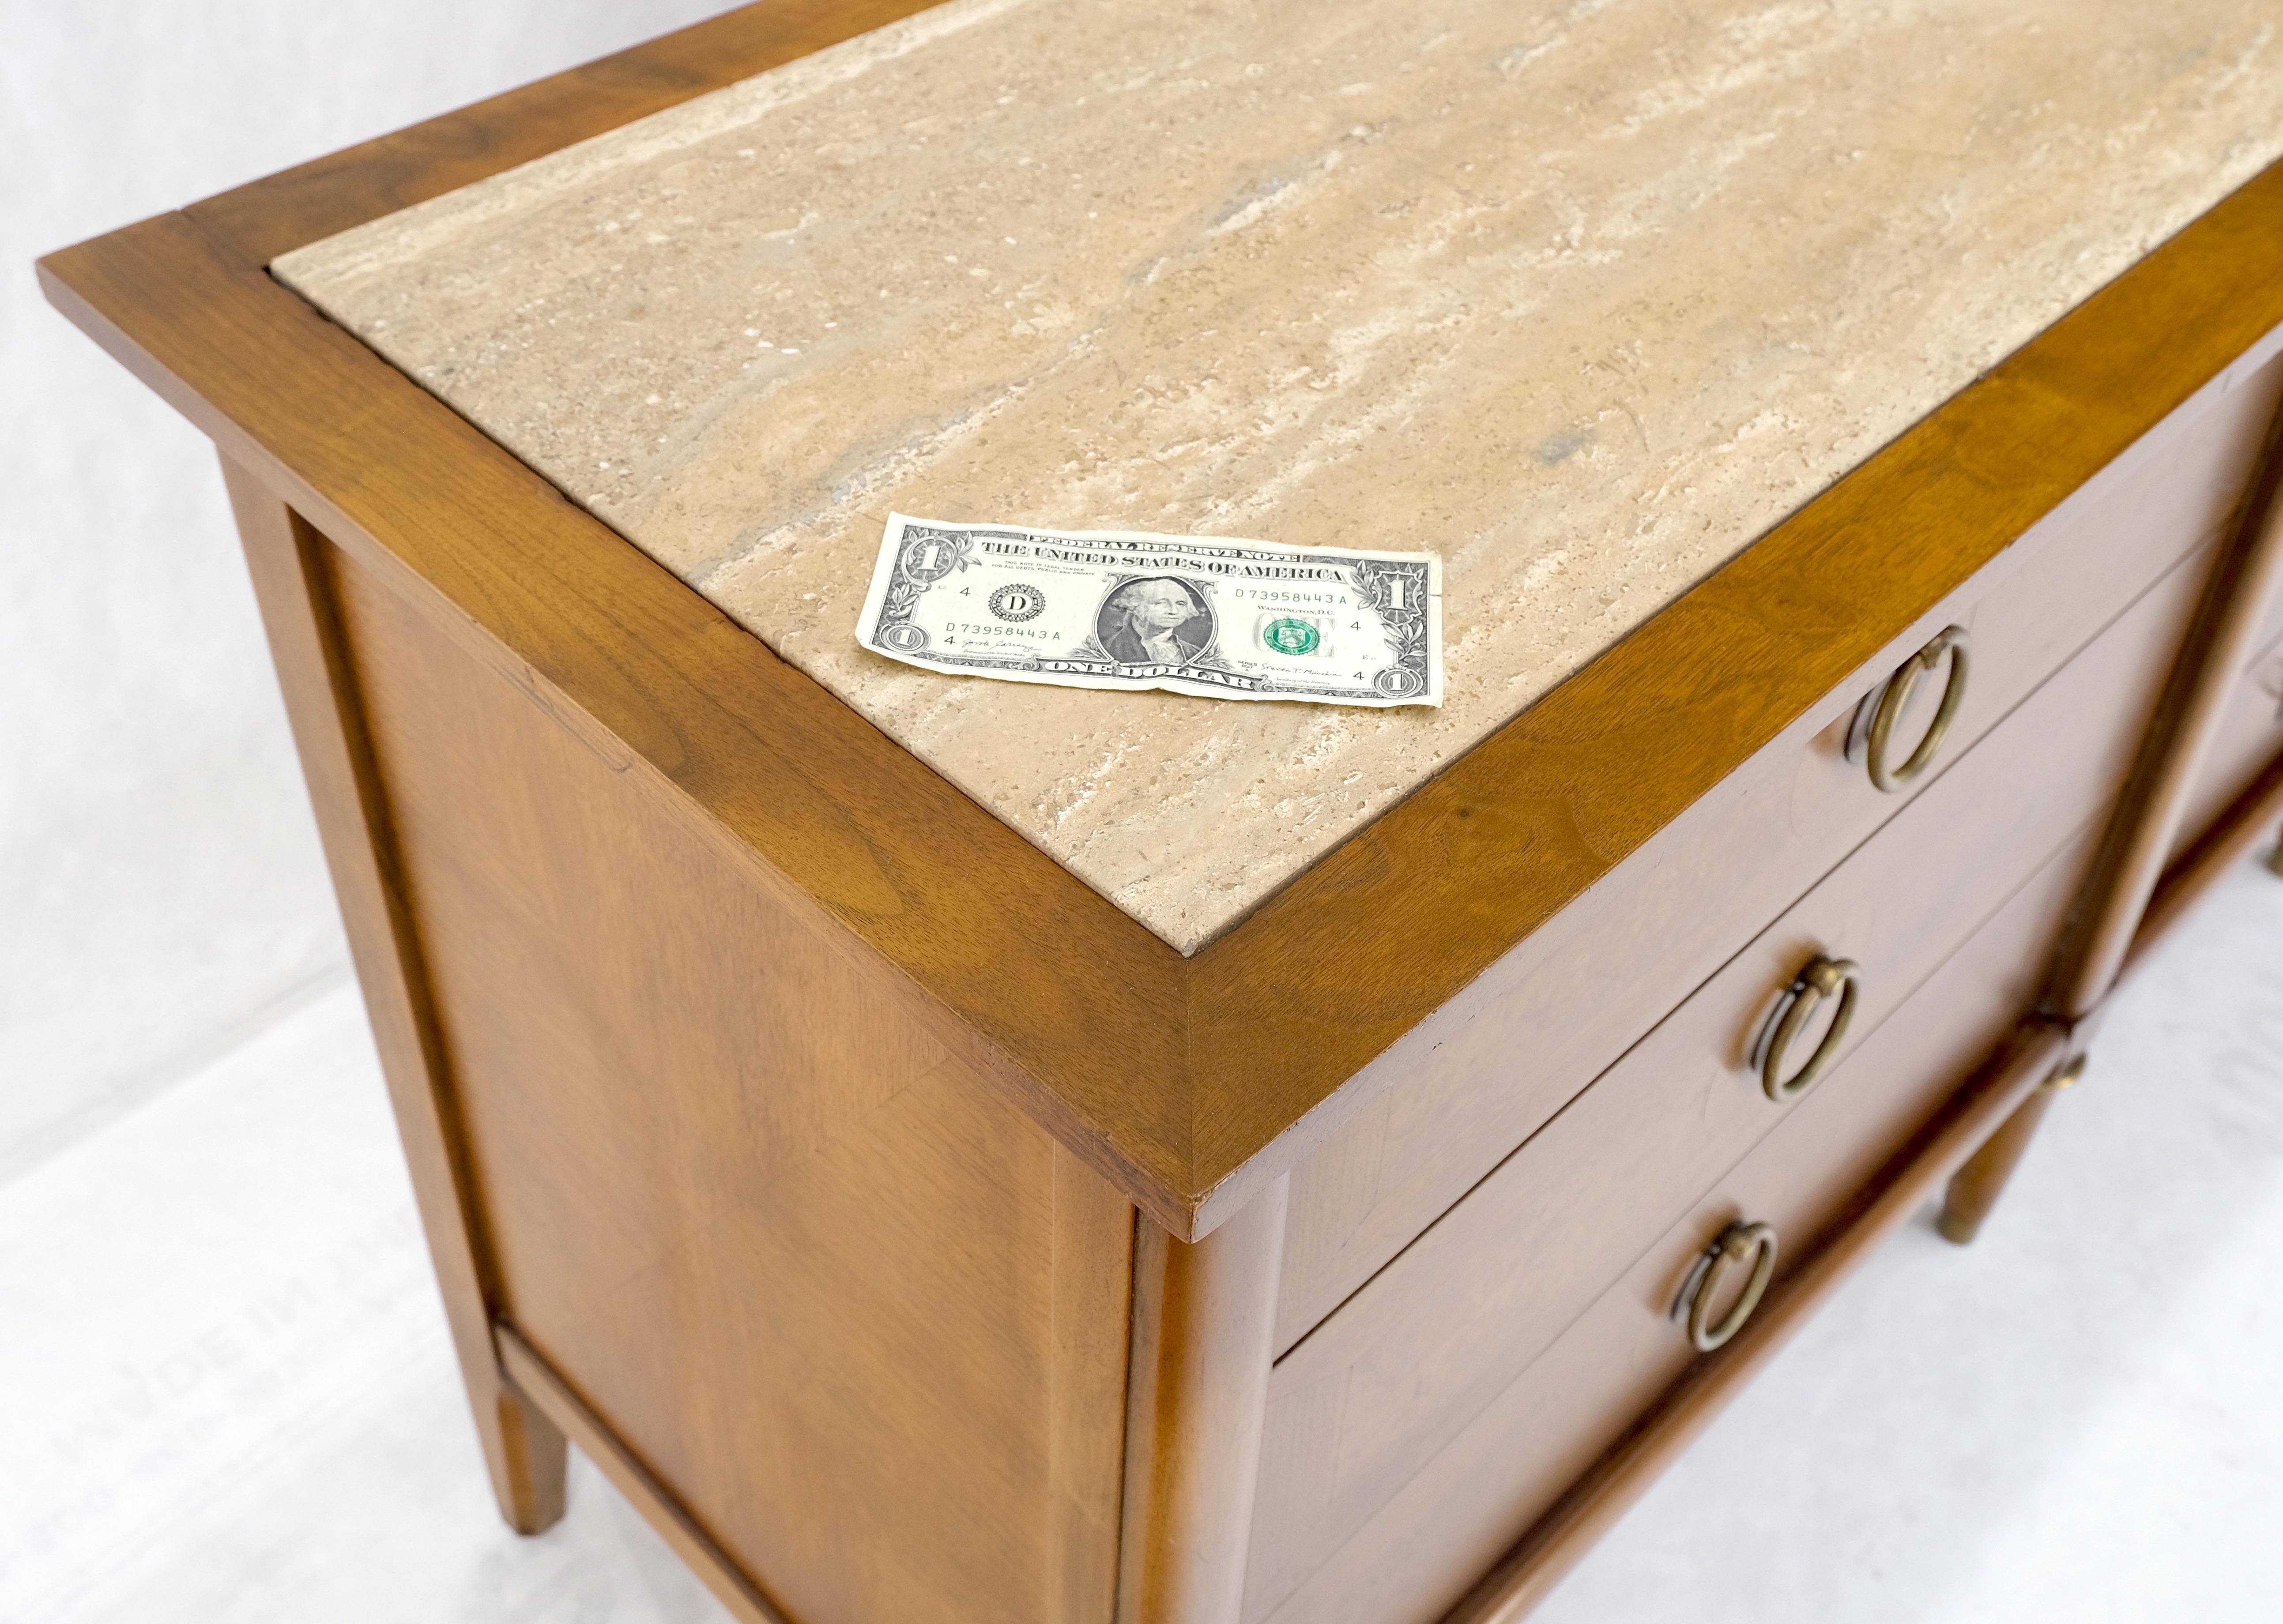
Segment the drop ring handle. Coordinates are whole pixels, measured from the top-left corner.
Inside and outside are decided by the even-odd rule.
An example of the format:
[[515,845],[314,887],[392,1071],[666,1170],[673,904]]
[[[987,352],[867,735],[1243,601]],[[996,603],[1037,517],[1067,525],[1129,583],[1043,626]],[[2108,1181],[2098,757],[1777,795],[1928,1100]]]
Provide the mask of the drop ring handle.
[[[1802,1095],[1821,1077],[1835,1061],[1857,1006],[1859,970],[1853,961],[1817,956],[1804,967],[1789,987],[1775,1026],[1767,1041],[1760,1068],[1764,1090],[1770,1100],[1784,1104]],[[1837,995],[1838,1007],[1821,1041],[1798,1070],[1787,1078],[1783,1074],[1788,1051],[1814,1011],[1827,999]]]
[[[1881,691],[1868,732],[1865,753],[1870,781],[1882,793],[1897,793],[1922,774],[1940,748],[1965,693],[1968,673],[1968,638],[1964,627],[1952,625],[1898,666]],[[1921,680],[1939,666],[1946,654],[1950,662],[1949,674],[1935,715],[1915,749],[1899,766],[1888,767],[1893,732]]]
[[[1686,1335],[1696,1351],[1710,1353],[1724,1346],[1741,1329],[1765,1294],[1777,1260],[1778,1240],[1774,1228],[1766,1223],[1736,1221],[1728,1224],[1702,1254],[1682,1290]],[[1719,1283],[1729,1269],[1749,1259],[1750,1271],[1736,1301],[1716,1323],[1709,1319]]]

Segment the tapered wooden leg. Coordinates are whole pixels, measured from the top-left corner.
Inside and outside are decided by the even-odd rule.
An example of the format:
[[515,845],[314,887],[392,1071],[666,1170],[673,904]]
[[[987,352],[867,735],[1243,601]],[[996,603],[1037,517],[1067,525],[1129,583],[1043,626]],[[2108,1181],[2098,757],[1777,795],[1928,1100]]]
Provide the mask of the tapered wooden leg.
[[[503,1519],[520,1535],[540,1534],[563,1518],[566,1503],[567,1441],[565,1434],[518,1391],[499,1378],[495,1361],[488,1381],[467,1380],[471,1405],[477,1407],[478,1430]],[[488,1427],[482,1410],[487,1404],[492,1411]]]
[[2053,1098],[2081,1076],[2086,1058],[2081,1053],[2056,1068],[2014,1112],[1950,1179],[1936,1229],[1944,1238],[1960,1246],[1971,1243],[1997,1202],[2036,1134]]
[[2260,460],[2217,558],[2196,612],[2112,812],[2078,905],[2066,929],[2040,1006],[2043,1014],[2072,1022],[2094,1012],[2112,989],[2146,926],[2205,758],[2224,719],[2227,699],[2256,645],[2268,606],[2283,588],[2283,409],[2271,425]]
[[492,1337],[498,1286],[479,1233],[471,1177],[453,1106],[417,938],[400,884],[386,807],[370,758],[352,672],[339,636],[323,556],[328,544],[253,476],[224,458],[223,470],[387,1084],[478,1433],[502,1514],[518,1533],[539,1533],[564,1513],[565,1436],[505,1380]]

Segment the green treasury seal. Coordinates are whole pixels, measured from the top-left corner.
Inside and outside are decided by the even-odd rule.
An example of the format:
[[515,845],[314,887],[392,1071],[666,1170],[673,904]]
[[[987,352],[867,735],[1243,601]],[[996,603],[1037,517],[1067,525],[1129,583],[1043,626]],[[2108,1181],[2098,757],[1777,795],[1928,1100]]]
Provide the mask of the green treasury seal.
[[1282,618],[1268,623],[1261,631],[1262,641],[1271,649],[1281,654],[1295,657],[1305,656],[1315,650],[1321,640],[1318,629],[1312,622],[1297,618]]

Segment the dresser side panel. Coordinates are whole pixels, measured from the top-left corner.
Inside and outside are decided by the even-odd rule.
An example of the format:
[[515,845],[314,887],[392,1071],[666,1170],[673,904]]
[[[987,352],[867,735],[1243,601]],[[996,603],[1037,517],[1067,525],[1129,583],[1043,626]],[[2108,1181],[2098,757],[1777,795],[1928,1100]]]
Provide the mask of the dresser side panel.
[[449,1078],[500,1270],[503,1312],[689,1514],[784,1612],[808,1624],[880,1618],[1100,1622],[1107,1617],[1116,1523],[1132,1209],[929,1033],[914,989],[758,868],[750,851],[639,785],[640,765],[610,757],[494,669],[471,657],[378,579],[336,552],[330,567],[405,871],[401,879],[432,977]]

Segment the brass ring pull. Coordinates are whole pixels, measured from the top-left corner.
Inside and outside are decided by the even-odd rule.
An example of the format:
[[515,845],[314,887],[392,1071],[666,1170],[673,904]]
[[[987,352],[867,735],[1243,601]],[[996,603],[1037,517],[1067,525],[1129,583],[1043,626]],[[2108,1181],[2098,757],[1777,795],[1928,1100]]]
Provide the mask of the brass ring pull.
[[[1964,628],[1952,625],[1898,667],[1881,691],[1869,728],[1865,755],[1871,782],[1882,793],[1898,793],[1924,772],[1939,749],[1965,693],[1968,672],[1967,634]],[[1899,767],[1888,767],[1893,732],[1922,677],[1931,673],[1948,654],[1950,672],[1936,714],[1915,749]]]
[[[1683,1286],[1676,1317],[1685,1309],[1685,1329],[1690,1344],[1700,1352],[1711,1352],[1726,1345],[1742,1327],[1762,1300],[1772,1278],[1779,1250],[1775,1230],[1767,1223],[1730,1223],[1701,1255]],[[1729,1267],[1749,1258],[1751,1270],[1737,1300],[1717,1323],[1707,1324],[1718,1284]]]
[[[1790,985],[1766,1043],[1760,1067],[1764,1090],[1770,1100],[1781,1103],[1796,1099],[1816,1083],[1834,1061],[1854,1011],[1858,998],[1858,967],[1853,961],[1817,957],[1810,961]],[[1839,998],[1838,1007],[1824,1037],[1803,1066],[1788,1078],[1782,1076],[1787,1053],[1816,1008],[1835,992]]]

